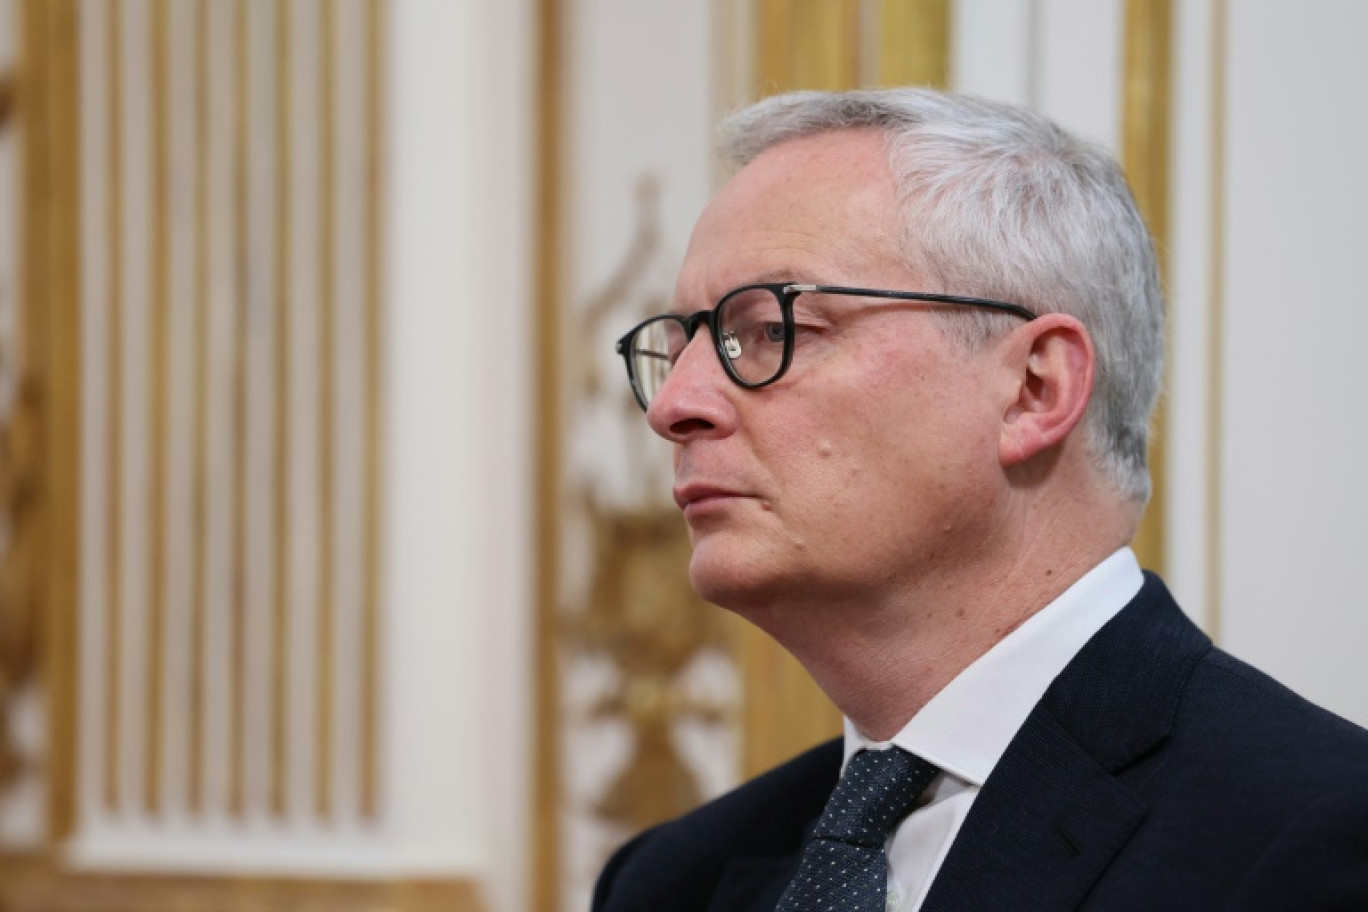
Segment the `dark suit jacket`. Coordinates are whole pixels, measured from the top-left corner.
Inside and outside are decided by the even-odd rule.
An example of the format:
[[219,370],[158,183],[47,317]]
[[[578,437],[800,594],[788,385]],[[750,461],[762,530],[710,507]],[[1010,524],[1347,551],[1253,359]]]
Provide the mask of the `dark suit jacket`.
[[[1281,685],[1219,650],[1183,615],[1159,579],[1149,575],[1140,593],[1086,645],[1047,690],[985,783],[934,881],[923,910],[1011,910],[1368,910],[1368,733],[1296,696]],[[836,781],[841,757],[840,742],[833,740],[692,812],[636,837],[613,857],[600,878],[593,907],[601,912],[771,911],[796,867],[804,839]]]

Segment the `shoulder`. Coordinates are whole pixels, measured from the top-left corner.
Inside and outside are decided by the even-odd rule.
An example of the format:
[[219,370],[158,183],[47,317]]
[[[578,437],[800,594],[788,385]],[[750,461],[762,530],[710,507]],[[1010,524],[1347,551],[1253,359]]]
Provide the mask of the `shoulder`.
[[[1157,908],[1368,908],[1367,883],[1368,873],[1368,732],[1307,700],[1260,671],[1216,647],[1186,618],[1158,579],[1150,576],[1141,592],[1083,648],[1052,686],[1033,718],[1034,731],[1063,731],[1144,810],[1125,850],[1093,890],[1094,908],[1132,908],[1137,896]],[[1308,904],[1298,901],[1310,880],[1327,886]],[[1009,750],[1002,761],[1023,769],[1025,753]],[[1061,789],[1077,784],[1054,780]],[[1335,906],[1334,896],[1351,898]]]
[[1042,702],[1050,720],[1059,722],[1101,767],[1116,774],[1152,808],[1152,819],[1204,820],[1206,829],[1219,824],[1249,851],[1322,797],[1368,781],[1368,731],[1318,707],[1267,675],[1218,648],[1187,618],[1159,579],[1150,575],[1136,597],[1095,635],[1056,680]]
[[1185,801],[1189,809],[1204,811],[1205,820],[1189,817],[1193,830],[1208,833],[1207,857],[1224,854],[1243,861],[1231,872],[1234,890],[1228,907],[1248,910],[1368,908],[1368,731],[1308,701],[1264,673],[1216,648],[1196,667],[1176,723],[1173,756],[1161,774],[1172,783],[1168,802]]
[[[1323,884],[1368,904],[1368,731],[1308,701],[1261,671],[1213,647],[1194,665],[1175,712],[1166,746],[1122,775],[1149,804],[1148,836],[1162,839],[1162,849],[1140,838],[1172,867],[1198,860],[1210,872],[1223,872],[1244,899],[1235,908],[1332,908],[1338,906],[1294,901],[1306,884]],[[1358,878],[1352,886],[1344,878]]]
[[799,852],[806,827],[820,813],[838,777],[841,759],[841,742],[837,738],[807,752],[680,817],[642,833],[618,850],[606,866],[595,889],[594,909],[669,908],[689,909],[705,907],[727,865],[737,859],[789,856]]
[[1175,735],[1185,737],[1213,756],[1239,757],[1241,762],[1228,764],[1224,774],[1236,781],[1247,775],[1262,783],[1269,777],[1277,778],[1280,793],[1297,795],[1298,804],[1314,799],[1314,793],[1368,783],[1368,731],[1309,701],[1257,669],[1219,649],[1212,648],[1194,668],[1175,722]]
[[[1368,732],[1303,698],[1257,669],[1218,648],[1187,618],[1157,576],[1148,575],[1143,590],[1081,650],[1047,693],[1044,704],[1104,766],[1116,771],[1137,762],[1151,767],[1157,760],[1152,750],[1163,744],[1163,764],[1170,775],[1186,766],[1194,767],[1194,775],[1218,793],[1239,789],[1242,778],[1265,785],[1270,775],[1281,781],[1280,793],[1317,783],[1367,782]],[[1220,770],[1217,783],[1205,783],[1204,774]]]
[[1368,909],[1368,784],[1360,783],[1327,791],[1289,817],[1241,879],[1230,907],[1248,910],[1305,909]]

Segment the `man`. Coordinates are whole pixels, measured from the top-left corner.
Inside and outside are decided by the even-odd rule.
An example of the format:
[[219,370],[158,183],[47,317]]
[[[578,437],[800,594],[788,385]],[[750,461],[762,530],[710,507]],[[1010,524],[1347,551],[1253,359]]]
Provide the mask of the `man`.
[[691,582],[701,596],[760,625],[803,663],[846,717],[846,734],[690,814],[639,836],[615,855],[599,881],[596,910],[761,910],[1368,909],[1368,733],[1313,706],[1217,649],[1184,616],[1156,577],[1143,575],[1128,547],[1149,494],[1145,439],[1162,372],[1162,304],[1152,244],[1118,168],[1107,154],[1023,109],[918,89],[773,97],[727,124],[727,149],[742,167],[699,218],[678,283],[673,312],[636,327],[619,345],[651,428],[674,445],[676,499],[692,536]]

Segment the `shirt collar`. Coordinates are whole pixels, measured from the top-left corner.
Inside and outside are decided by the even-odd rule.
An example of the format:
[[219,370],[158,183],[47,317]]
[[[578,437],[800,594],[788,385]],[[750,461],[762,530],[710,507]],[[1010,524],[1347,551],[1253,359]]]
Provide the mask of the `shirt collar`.
[[845,724],[844,753],[846,763],[859,748],[884,749],[892,743],[981,788],[1021,725],[1054,679],[1093,635],[1137,594],[1143,584],[1143,576],[1133,551],[1125,546],[1108,557],[957,675],[889,742],[874,742],[862,736],[847,717]]

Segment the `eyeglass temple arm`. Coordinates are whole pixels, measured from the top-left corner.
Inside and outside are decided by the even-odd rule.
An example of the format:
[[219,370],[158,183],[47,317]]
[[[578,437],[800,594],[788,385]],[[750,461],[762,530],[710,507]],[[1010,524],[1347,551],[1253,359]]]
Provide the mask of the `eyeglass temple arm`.
[[910,300],[987,308],[1014,315],[1028,321],[1036,319],[1038,315],[1021,305],[981,298],[936,293],[908,292],[828,285],[790,284],[783,287],[784,294],[813,293],[824,293],[901,300]]

